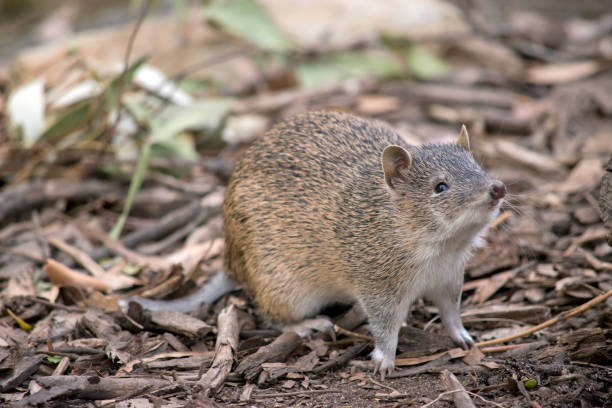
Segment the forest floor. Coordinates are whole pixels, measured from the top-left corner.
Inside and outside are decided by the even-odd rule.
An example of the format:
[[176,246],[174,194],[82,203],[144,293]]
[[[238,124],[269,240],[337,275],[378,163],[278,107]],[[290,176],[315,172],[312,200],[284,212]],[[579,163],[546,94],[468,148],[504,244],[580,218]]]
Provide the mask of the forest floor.
[[[224,406],[463,407],[467,398],[477,406],[520,407],[612,407],[612,250],[598,204],[601,182],[612,149],[612,17],[601,10],[575,10],[573,15],[548,14],[540,10],[521,10],[505,16],[502,25],[488,9],[464,9],[456,15],[463,27],[458,34],[447,30],[459,23],[441,24],[436,33],[397,32],[395,38],[369,37],[361,30],[342,32],[353,40],[314,48],[307,38],[291,38],[298,50],[281,60],[246,44],[217,9],[217,27],[207,26],[200,16],[191,16],[178,27],[174,18],[147,17],[136,32],[133,24],[77,35],[71,43],[25,50],[0,71],[0,312],[0,404],[17,407],[34,406],[203,407]],[[337,325],[335,341],[321,332],[306,340],[268,328],[241,290],[188,314],[144,311],[134,304],[122,311],[117,301],[132,295],[165,300],[180,297],[200,286],[220,267],[223,244],[221,209],[224,188],[236,160],[251,141],[275,123],[299,112],[316,109],[339,110],[389,122],[410,144],[455,140],[463,123],[469,129],[473,154],[488,172],[508,185],[507,202],[488,232],[485,247],[475,252],[466,269],[462,306],[463,323],[480,346],[466,353],[452,344],[431,304],[418,300],[400,334],[395,373],[383,380],[371,372],[369,331],[360,310],[340,306],[324,311]],[[121,61],[135,31],[131,62],[149,53],[148,67],[157,67],[182,87],[165,92],[154,71],[113,69],[109,61]],[[36,97],[43,95],[45,109],[42,135],[24,125],[21,139],[8,125],[25,108],[29,119],[36,118]],[[111,233],[129,201],[132,207],[116,240]],[[8,93],[27,83],[25,104],[12,101]],[[311,17],[294,9],[295,32]],[[271,0],[263,1],[273,18],[278,10]],[[375,26],[379,15],[361,16]],[[115,106],[123,106],[122,116],[113,115]],[[332,30],[330,42],[343,36]],[[218,31],[225,23],[232,35]],[[290,22],[280,28],[291,33]]]

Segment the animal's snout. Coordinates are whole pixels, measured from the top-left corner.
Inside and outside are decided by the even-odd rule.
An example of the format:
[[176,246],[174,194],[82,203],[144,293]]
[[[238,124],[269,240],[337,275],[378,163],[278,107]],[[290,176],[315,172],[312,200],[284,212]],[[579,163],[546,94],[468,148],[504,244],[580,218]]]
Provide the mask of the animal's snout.
[[506,187],[504,183],[500,181],[496,181],[491,184],[491,185],[489,190],[491,198],[495,200],[499,200],[506,196]]

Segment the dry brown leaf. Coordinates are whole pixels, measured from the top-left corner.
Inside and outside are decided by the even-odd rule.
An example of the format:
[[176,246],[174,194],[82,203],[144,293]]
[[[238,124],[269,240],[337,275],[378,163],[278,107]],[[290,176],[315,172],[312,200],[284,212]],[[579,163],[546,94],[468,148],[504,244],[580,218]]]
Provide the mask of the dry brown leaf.
[[398,109],[402,102],[396,97],[380,95],[365,95],[358,98],[356,110],[365,115],[373,115],[391,112]]
[[414,357],[402,358],[397,358],[395,361],[395,366],[405,366],[416,365],[431,361],[441,357],[448,352],[452,358],[464,357],[468,352],[460,348],[455,348],[450,350],[437,353],[429,355]]
[[110,296],[106,296],[99,292],[95,291],[87,298],[83,302],[86,307],[96,307],[101,309],[105,311],[119,311],[120,309],[118,302],[116,298]]
[[472,347],[467,353],[463,359],[463,361],[467,364],[471,366],[475,366],[479,364],[484,357],[484,353],[477,347]]
[[473,303],[482,303],[488,299],[506,284],[508,281],[515,273],[514,271],[507,271],[499,273],[492,276],[488,279],[481,281],[479,285],[476,287],[476,291],[473,298]]
[[26,273],[23,273],[18,276],[12,277],[9,279],[8,284],[3,293],[7,298],[18,296],[35,296],[36,292],[32,278],[30,274]]
[[74,270],[52,259],[48,259],[44,267],[44,268],[53,284],[59,286],[71,286],[85,288],[91,288],[102,291],[109,291],[109,285],[100,279],[96,278]]
[[525,80],[535,84],[549,85],[566,83],[586,78],[598,72],[605,67],[600,61],[589,60],[591,61],[584,61],[564,63],[541,65],[526,69]]

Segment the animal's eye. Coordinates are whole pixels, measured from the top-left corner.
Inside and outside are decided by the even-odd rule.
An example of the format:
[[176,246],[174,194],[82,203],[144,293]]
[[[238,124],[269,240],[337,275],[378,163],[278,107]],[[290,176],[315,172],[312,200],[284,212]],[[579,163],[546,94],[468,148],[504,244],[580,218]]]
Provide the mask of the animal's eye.
[[449,187],[446,183],[442,182],[439,182],[435,187],[434,191],[439,194],[449,189]]

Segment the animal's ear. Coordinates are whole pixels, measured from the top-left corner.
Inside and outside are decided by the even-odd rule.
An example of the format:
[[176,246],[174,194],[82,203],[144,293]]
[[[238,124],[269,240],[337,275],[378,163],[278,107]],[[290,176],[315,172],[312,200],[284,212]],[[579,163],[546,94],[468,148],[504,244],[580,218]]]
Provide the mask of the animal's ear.
[[410,153],[405,149],[399,146],[391,145],[385,148],[382,154],[382,165],[386,183],[392,188],[394,188],[393,179],[400,179],[405,180],[407,172],[410,169],[412,160]]
[[470,151],[470,142],[468,133],[467,129],[465,125],[462,125],[459,137],[458,138],[456,143],[460,146],[461,146]]

